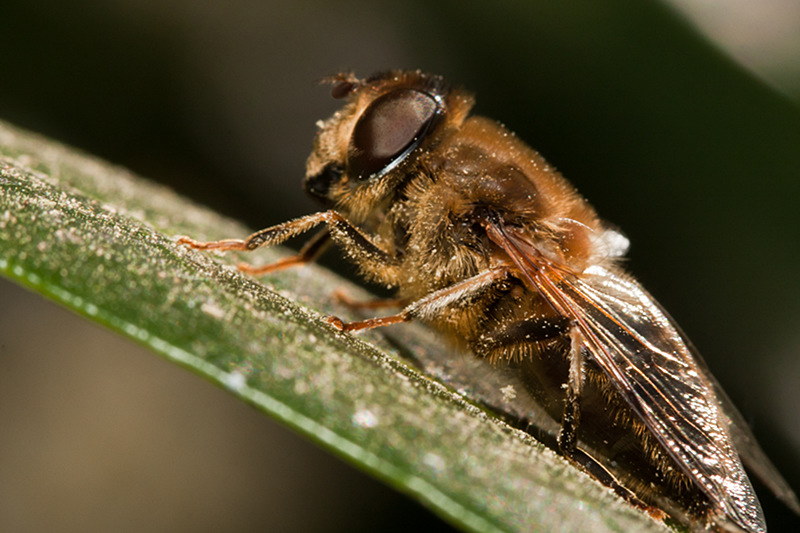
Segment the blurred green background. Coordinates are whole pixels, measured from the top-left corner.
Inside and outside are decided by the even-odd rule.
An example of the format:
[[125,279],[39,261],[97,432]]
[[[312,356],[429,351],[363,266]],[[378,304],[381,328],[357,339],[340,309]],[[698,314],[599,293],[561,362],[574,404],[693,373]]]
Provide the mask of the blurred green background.
[[[5,2],[0,17],[0,119],[40,132],[120,164],[259,229],[317,208],[301,194],[300,183],[317,122],[337,108],[317,79],[343,69],[362,75],[389,68],[420,68],[443,75],[477,93],[477,112],[503,121],[559,168],[608,220],[620,227],[633,242],[628,266],[686,330],[791,485],[800,489],[800,213],[800,7],[789,1],[715,3],[708,1],[509,2],[264,1],[46,0],[37,3]],[[192,376],[30,294],[2,280],[0,298],[0,531],[369,531],[445,525],[419,507],[325,454]],[[795,531],[799,521],[766,495],[761,495],[771,531]]]

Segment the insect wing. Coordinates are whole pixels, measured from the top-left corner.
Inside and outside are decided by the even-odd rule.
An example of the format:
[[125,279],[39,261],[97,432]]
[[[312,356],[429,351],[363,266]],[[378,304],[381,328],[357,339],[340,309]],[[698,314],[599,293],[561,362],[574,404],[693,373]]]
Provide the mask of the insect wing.
[[667,316],[638,283],[615,276],[603,268],[591,268],[582,277],[561,281],[559,298],[571,311],[579,313],[578,324],[593,358],[611,377],[620,392],[686,473],[698,482],[703,491],[735,522],[749,531],[765,531],[762,512],[729,435],[712,387],[699,371],[687,347]]
[[766,531],[763,513],[728,433],[728,419],[722,414],[711,384],[697,364],[676,327],[653,299],[638,283],[598,266],[592,266],[578,276],[559,269],[542,256],[524,234],[501,226],[491,225],[486,228],[489,238],[503,248],[525,276],[558,312],[573,319],[585,341],[589,357],[600,366],[623,397],[680,467],[731,520],[747,531],[755,532]]

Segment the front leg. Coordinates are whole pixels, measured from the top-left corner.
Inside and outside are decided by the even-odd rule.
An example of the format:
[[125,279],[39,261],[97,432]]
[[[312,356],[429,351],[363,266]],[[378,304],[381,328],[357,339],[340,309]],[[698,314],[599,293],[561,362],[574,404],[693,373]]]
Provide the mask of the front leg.
[[241,271],[254,276],[258,276],[294,266],[300,266],[315,261],[327,248],[331,241],[330,233],[326,227],[305,243],[298,254],[283,258],[273,263],[260,266],[254,266],[247,263],[238,263],[237,268]]
[[323,246],[322,241],[327,240],[327,234],[338,244],[342,245],[353,260],[367,270],[375,272],[382,271],[385,277],[394,278],[399,268],[397,259],[378,247],[336,211],[331,210],[309,215],[258,231],[243,240],[235,239],[207,242],[198,241],[185,237],[180,237],[177,242],[199,250],[240,251],[251,251],[263,246],[273,246],[278,245],[321,224],[326,224],[326,236],[310,241],[310,246],[303,249],[301,253],[276,264],[258,268],[245,265],[240,268],[244,271],[258,274],[308,262],[314,259]]

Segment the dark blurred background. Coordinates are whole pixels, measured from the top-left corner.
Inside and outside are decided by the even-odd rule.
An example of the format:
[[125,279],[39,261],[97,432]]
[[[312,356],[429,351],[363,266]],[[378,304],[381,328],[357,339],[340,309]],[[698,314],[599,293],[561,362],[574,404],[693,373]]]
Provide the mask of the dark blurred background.
[[[299,189],[316,122],[337,108],[317,79],[344,69],[361,75],[388,68],[418,68],[442,74],[478,94],[477,112],[501,120],[554,163],[609,220],[623,229],[632,241],[629,268],[685,328],[790,484],[800,490],[800,262],[800,9],[789,1],[731,2],[720,10],[713,1],[499,2],[267,1],[43,0],[39,2],[5,2],[0,19],[0,119],[37,131],[123,165],[258,229],[316,209]],[[0,531],[389,531],[443,524],[419,507],[288,432],[221,391],[57,307],[4,281],[0,282]],[[771,531],[793,531],[798,522],[775,501],[761,493]]]

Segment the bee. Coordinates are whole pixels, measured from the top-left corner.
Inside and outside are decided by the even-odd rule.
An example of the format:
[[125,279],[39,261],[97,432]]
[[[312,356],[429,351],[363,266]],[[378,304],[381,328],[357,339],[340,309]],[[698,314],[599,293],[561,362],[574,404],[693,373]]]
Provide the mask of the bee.
[[[560,429],[552,440],[559,452],[631,502],[662,518],[670,516],[694,530],[766,531],[765,520],[743,463],[796,512],[800,512],[797,498],[755,442],[754,437],[680,329],[650,294],[618,266],[628,240],[601,220],[593,208],[544,158],[496,121],[470,114],[474,101],[469,93],[419,71],[388,71],[363,79],[345,73],[330,78],[333,97],[346,102],[331,118],[320,121],[303,188],[328,208],[260,231],[245,238],[202,243],[182,236],[178,242],[199,250],[247,251],[278,244],[320,226],[321,230],[295,255],[266,266],[239,265],[241,270],[256,275],[314,261],[331,242],[341,246],[366,279],[396,291],[397,298],[384,303],[402,308],[395,314],[348,323],[334,316],[326,320],[341,331],[356,331],[410,321],[424,322],[479,358],[511,368],[521,376],[528,392]],[[381,308],[381,302],[364,303],[364,308]]]

